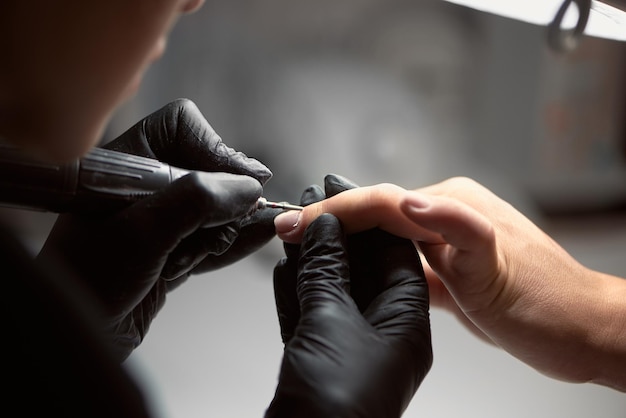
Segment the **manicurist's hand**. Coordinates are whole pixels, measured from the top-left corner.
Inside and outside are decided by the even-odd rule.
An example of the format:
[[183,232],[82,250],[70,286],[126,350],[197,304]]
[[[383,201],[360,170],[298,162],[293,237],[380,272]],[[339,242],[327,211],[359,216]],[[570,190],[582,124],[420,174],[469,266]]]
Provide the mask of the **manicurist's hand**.
[[280,215],[275,221],[279,237],[288,242],[298,242],[307,226],[322,213],[332,213],[339,218],[348,233],[376,227],[416,241],[428,263],[426,267],[432,303],[451,311],[476,334],[496,344],[543,373],[559,379],[575,382],[591,381],[626,391],[626,376],[623,372],[626,359],[626,280],[588,269],[577,262],[560,246],[520,212],[481,185],[467,178],[453,178],[432,186],[410,191],[391,185],[380,185],[349,190],[308,207],[300,214],[293,212]]
[[[286,257],[276,267],[274,277],[275,292],[281,332],[285,348],[276,394],[265,417],[400,417],[430,368],[432,361],[428,288],[416,249],[411,242],[377,229],[346,236],[339,220],[334,215],[324,214],[313,221],[307,228],[300,244],[285,244]],[[326,194],[331,195],[352,186],[348,181],[336,176],[328,176],[326,180]],[[303,193],[302,205],[319,200],[325,195],[321,188],[313,186]]]
[[259,162],[226,146],[191,101],[182,99],[173,102],[145,118],[107,146],[111,149],[161,160],[175,166],[196,171],[175,181],[165,189],[118,212],[93,215],[64,215],[60,216],[39,256],[40,261],[62,263],[102,301],[108,325],[121,359],[125,358],[143,339],[153,318],[164,303],[166,293],[184,281],[189,275],[213,270],[241,259],[257,249],[274,236],[273,217],[277,213],[267,209],[247,216],[262,193],[263,184],[272,177],[269,169]]

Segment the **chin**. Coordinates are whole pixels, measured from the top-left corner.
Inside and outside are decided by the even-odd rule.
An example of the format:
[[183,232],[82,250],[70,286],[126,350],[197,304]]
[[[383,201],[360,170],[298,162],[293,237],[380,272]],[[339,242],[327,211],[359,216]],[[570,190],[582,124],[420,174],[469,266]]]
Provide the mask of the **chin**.
[[48,150],[47,154],[53,161],[61,163],[73,161],[83,156],[90,151],[93,147],[93,145],[88,145],[76,146],[72,144],[71,146],[63,147],[57,147]]
[[[107,124],[115,108],[115,101],[110,98],[106,101],[102,100],[80,100],[74,97],[72,101],[66,98],[64,106],[58,105],[62,100],[52,100],[36,102],[29,102],[27,106],[18,107],[15,116],[11,118],[7,124],[0,126],[0,137],[40,160],[58,163],[72,161],[84,155],[96,145],[101,140]],[[32,114],[37,114],[38,118],[31,118]]]
[[134,79],[133,82],[128,85],[124,91],[122,97],[120,101],[120,105],[128,101],[134,97],[136,95],[140,88],[142,80],[140,78],[138,79]]
[[118,106],[126,102],[135,97],[139,90],[142,84],[145,70],[139,70],[135,74],[130,80],[121,93],[121,97],[120,102]]
[[83,156],[93,148],[99,141],[103,133],[104,125],[100,127],[88,130],[70,132],[69,130],[64,130],[60,133],[56,135],[48,135],[45,140],[31,141],[25,141],[21,144],[25,150],[41,160],[56,163],[64,163],[73,161]]

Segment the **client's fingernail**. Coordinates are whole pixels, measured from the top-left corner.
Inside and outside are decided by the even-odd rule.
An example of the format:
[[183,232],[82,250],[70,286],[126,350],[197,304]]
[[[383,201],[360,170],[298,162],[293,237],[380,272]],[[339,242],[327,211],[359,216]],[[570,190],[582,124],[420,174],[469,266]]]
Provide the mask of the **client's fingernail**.
[[404,200],[406,206],[412,209],[417,210],[422,210],[430,206],[430,199],[423,194],[416,192],[408,192]]
[[287,211],[289,212],[282,213],[275,217],[274,222],[275,228],[277,233],[286,233],[291,231],[297,227],[299,223],[302,212],[300,211]]

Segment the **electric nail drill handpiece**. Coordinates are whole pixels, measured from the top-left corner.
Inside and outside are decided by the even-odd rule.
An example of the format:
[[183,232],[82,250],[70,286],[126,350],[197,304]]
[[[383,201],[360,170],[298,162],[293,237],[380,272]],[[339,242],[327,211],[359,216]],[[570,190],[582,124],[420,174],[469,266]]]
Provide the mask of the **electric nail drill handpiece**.
[[[187,170],[171,166],[158,160],[100,148],[94,148],[82,157],[69,163],[57,164],[40,161],[13,147],[0,143],[0,206],[47,211],[59,213],[70,212],[97,212],[118,210],[139,200],[168,185],[175,180],[189,173]],[[279,207],[287,202],[275,203],[260,197],[255,208]]]
[[185,175],[188,171],[167,165],[157,160],[99,148],[95,148],[82,157],[67,163],[59,164],[44,162],[28,155],[20,150],[1,143],[0,148],[0,205],[54,212],[94,212],[120,209],[161,189],[176,179]]

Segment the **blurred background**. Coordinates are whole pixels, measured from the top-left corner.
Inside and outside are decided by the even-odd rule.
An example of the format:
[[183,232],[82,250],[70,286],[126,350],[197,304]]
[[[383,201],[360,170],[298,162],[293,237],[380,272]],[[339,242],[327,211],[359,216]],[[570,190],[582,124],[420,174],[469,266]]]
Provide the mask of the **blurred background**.
[[[547,49],[545,29],[436,0],[208,0],[201,11],[182,20],[174,30],[165,56],[149,71],[138,95],[115,115],[106,138],[114,138],[144,116],[179,96],[193,100],[228,145],[264,162],[275,173],[264,194],[270,199],[298,201],[301,191],[311,183],[321,184],[326,173],[339,173],[362,185],[392,182],[411,189],[458,175],[473,177],[503,197],[547,231],[583,264],[610,273],[626,276],[626,162],[626,44],[587,37],[573,53],[557,54]],[[173,293],[141,346],[127,362],[138,373],[159,417],[261,417],[274,393],[282,352],[271,282],[273,265],[282,254],[281,244],[275,239],[258,253],[240,263],[217,272],[195,277]],[[596,385],[574,385],[551,380],[497,349],[475,339],[447,313],[432,310],[434,365],[404,417],[616,417],[626,415],[626,396]],[[55,216],[10,213],[22,222],[36,252]]]

